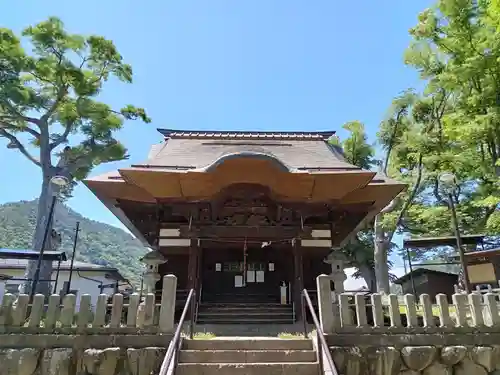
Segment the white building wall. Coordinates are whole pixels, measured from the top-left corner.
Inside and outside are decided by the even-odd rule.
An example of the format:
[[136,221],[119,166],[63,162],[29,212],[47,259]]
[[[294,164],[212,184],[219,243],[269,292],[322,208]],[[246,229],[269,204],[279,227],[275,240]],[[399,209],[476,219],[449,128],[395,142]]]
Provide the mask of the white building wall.
[[[73,272],[70,289],[77,291],[77,305],[79,305],[79,299],[82,294],[90,294],[93,306],[96,304],[98,295],[100,294],[99,284],[115,284],[116,280],[106,278],[105,275],[109,272],[95,271],[80,271],[78,272],[74,270]],[[61,270],[59,274],[56,293],[60,294],[65,282],[69,281],[69,276],[70,272],[67,270]],[[0,269],[0,274],[11,276],[15,278],[24,278],[24,271],[17,269]],[[5,284],[21,284],[23,280],[0,280],[0,301],[5,293]],[[114,288],[104,288],[103,293],[111,296],[114,292]],[[55,280],[56,276],[56,272],[55,270],[52,276],[52,280]],[[54,283],[52,283],[52,288],[54,287]]]

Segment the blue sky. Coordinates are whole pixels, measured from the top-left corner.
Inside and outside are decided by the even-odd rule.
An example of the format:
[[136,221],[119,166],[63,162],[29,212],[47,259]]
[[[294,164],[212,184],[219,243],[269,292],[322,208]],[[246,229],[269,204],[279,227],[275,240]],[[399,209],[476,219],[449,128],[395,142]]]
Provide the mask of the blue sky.
[[[134,85],[110,83],[102,96],[103,100],[117,107],[129,103],[145,107],[153,120],[152,124],[129,122],[117,137],[130,149],[130,161],[99,166],[92,174],[98,174],[144,159],[151,144],[162,140],[156,127],[233,130],[321,130],[340,129],[343,123],[353,120],[364,122],[373,141],[379,124],[384,117],[393,97],[406,88],[418,86],[417,73],[403,64],[403,54],[410,41],[408,29],[416,24],[418,13],[431,5],[431,1],[371,0],[350,1],[318,0],[184,0],[170,1],[150,0],[146,2],[88,0],[84,2],[24,0],[10,3],[0,14],[1,25],[19,31],[26,26],[43,20],[52,15],[60,17],[71,32],[102,35],[114,41],[127,62],[134,67]],[[0,147],[1,169],[3,176],[12,176],[9,182],[0,184],[0,203],[37,197],[39,193],[39,171],[16,152]],[[79,186],[69,203],[72,208],[90,218],[116,225],[121,225],[85,187]]]

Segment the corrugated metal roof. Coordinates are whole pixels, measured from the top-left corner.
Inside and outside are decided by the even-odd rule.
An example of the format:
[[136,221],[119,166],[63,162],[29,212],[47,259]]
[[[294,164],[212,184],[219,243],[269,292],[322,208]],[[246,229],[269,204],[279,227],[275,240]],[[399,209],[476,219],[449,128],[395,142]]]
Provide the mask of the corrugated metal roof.
[[[39,253],[33,250],[27,249],[12,249],[0,248],[0,258],[21,259],[38,259]],[[65,252],[55,251],[44,251],[43,258],[46,260],[58,260],[60,259],[64,261],[68,259],[67,258]]]
[[[117,271],[117,269],[113,267],[106,266],[89,263],[85,262],[75,261],[72,269],[76,269],[83,270],[81,269],[92,270]],[[0,268],[25,268],[29,261],[28,259],[0,259]],[[68,259],[67,261],[61,261],[61,269],[69,269],[71,263]],[[53,267],[56,268],[58,264],[58,260],[53,262]]]
[[[456,246],[456,237],[452,236],[444,236],[442,237],[416,237],[407,239],[403,239],[403,246],[406,248],[426,248],[444,246]],[[460,235],[463,244],[477,245],[483,242],[485,235]]]
[[326,140],[335,134],[335,131],[300,132],[286,131],[282,132],[264,131],[238,131],[190,130],[160,129],[156,129],[167,138],[180,138],[203,139],[265,139],[270,140],[274,139],[287,140]]

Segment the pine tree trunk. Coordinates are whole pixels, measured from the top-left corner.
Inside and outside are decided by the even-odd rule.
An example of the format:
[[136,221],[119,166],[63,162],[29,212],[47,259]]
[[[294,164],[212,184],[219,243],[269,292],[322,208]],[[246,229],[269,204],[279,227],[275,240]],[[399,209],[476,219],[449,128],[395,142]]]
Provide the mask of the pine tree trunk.
[[[32,242],[32,249],[37,252],[41,251],[45,235],[47,233],[47,238],[45,241],[44,251],[52,251],[52,247],[51,234],[54,221],[53,217],[50,224],[49,222],[50,211],[53,199],[53,192],[50,180],[52,176],[47,173],[43,173],[43,180],[42,187],[38,202],[38,208],[36,226]],[[39,280],[35,292],[48,296],[52,293],[50,280],[52,275],[52,261],[42,261],[39,276]],[[29,261],[24,275],[27,280],[24,284],[22,292],[28,294],[31,292],[32,283],[36,273],[38,259]],[[48,223],[51,225],[47,232]]]
[[376,281],[375,273],[374,269],[367,265],[360,265],[359,270],[359,271],[365,282],[370,292],[371,291],[375,291],[376,289]]

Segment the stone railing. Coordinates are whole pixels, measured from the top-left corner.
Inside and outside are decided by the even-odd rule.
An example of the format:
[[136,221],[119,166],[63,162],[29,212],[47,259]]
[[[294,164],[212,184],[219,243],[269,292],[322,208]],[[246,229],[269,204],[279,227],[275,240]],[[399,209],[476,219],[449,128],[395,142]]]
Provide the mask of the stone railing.
[[318,285],[319,314],[323,330],[326,334],[339,333],[450,333],[484,332],[500,333],[500,313],[496,294],[488,293],[483,295],[479,293],[463,294],[453,294],[451,305],[446,295],[438,294],[434,305],[429,295],[423,293],[417,301],[414,295],[404,295],[402,304],[397,295],[383,296],[379,294],[366,295],[338,294],[336,301],[332,300],[329,277],[321,274],[317,279]]
[[[77,310],[76,296],[70,294],[65,296],[51,295],[47,301],[43,295],[35,295],[30,304],[30,296],[26,295],[15,296],[10,294],[4,294],[0,308],[0,347],[20,348],[37,347],[105,347],[113,346],[134,347],[141,347],[153,345],[168,345],[168,340],[161,336],[170,336],[174,329],[175,301],[177,280],[174,275],[166,275],[163,280],[162,296],[159,305],[155,300],[155,295],[151,293],[145,295],[133,294],[125,298],[120,293],[110,297],[104,294],[98,296],[96,304],[92,307],[90,295],[81,295]],[[134,341],[134,336],[143,338]],[[157,335],[156,339],[150,338]]]
[[317,278],[319,315],[333,359],[339,372],[344,375],[500,375],[500,316],[497,295],[490,293],[483,295],[479,293],[453,295],[451,304],[446,295],[438,295],[435,302],[427,295],[423,294],[417,299],[412,295],[399,296],[395,295],[383,296],[379,294],[365,295],[339,294],[333,301],[330,289],[330,280],[328,276],[322,275]]

